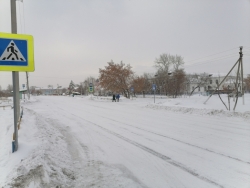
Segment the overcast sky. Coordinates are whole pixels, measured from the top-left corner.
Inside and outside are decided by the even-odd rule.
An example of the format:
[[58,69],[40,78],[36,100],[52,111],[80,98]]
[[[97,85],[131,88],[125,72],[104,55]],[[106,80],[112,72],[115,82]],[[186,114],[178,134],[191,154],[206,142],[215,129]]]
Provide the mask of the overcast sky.
[[[89,76],[99,77],[99,68],[104,68],[111,59],[116,63],[122,61],[126,64],[130,64],[137,75],[141,75],[145,72],[153,73],[157,70],[153,67],[154,61],[161,53],[178,54],[184,58],[186,71],[192,73],[196,72],[227,73],[239,57],[239,46],[243,46],[243,61],[245,74],[250,74],[250,0],[52,0],[23,0],[23,4],[17,0],[18,33],[33,35],[35,46],[35,72],[30,73],[30,86],[44,87],[50,84],[56,86],[57,84],[67,87],[71,79],[78,84]],[[0,0],[0,32],[11,32],[10,19],[10,0]],[[0,84],[4,90],[8,84],[12,84],[11,72],[0,72]],[[20,72],[20,85],[25,83],[25,73]]]

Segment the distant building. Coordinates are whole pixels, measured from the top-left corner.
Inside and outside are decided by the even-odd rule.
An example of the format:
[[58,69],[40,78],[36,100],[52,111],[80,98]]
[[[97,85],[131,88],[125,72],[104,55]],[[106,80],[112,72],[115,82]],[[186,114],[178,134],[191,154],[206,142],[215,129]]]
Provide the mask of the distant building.
[[[200,85],[200,87],[196,87],[198,86],[200,82],[199,78],[195,77],[194,76],[194,75],[188,75],[190,83],[187,83],[187,92],[190,93],[194,90],[193,94],[194,93],[204,94],[205,95],[210,93],[214,91],[223,79],[225,78],[226,74],[220,74],[216,73],[218,74],[209,74],[205,82]],[[224,82],[223,82],[219,88],[219,90],[222,94],[223,93],[230,91],[233,91],[235,87],[236,81],[236,76],[228,76]],[[239,86],[239,90],[241,90],[241,86]],[[193,78],[191,77],[193,76]]]
[[63,89],[61,88],[56,89],[52,88],[42,87],[40,89],[41,94],[44,95],[62,95],[63,93]]

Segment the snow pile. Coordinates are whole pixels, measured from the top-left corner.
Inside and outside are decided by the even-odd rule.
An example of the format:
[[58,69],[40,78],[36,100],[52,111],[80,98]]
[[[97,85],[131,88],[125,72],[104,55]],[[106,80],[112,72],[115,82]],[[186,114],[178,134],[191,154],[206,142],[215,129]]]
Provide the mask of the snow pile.
[[[19,151],[11,154],[11,145],[9,137],[12,133],[13,124],[12,119],[13,111],[10,110],[0,114],[8,117],[8,119],[0,118],[5,121],[4,124],[8,121],[8,137],[3,134],[1,136],[4,140],[0,152],[0,169],[0,187],[3,188],[22,187],[37,188],[49,188],[53,187],[58,188],[87,187],[103,187],[105,188],[116,187],[117,183],[124,187],[141,187],[134,181],[127,177],[132,176],[121,166],[113,166],[109,164],[105,164],[101,161],[89,159],[89,151],[88,147],[73,137],[69,132],[71,132],[70,123],[59,119],[55,116],[46,114],[46,111],[40,109],[36,109],[40,112],[39,114],[26,107],[19,132]],[[39,99],[24,103],[26,106],[33,105],[40,100]],[[94,98],[86,97],[85,100],[91,100]],[[82,98],[78,98],[75,100],[82,100]],[[4,133],[2,129],[0,133]]]
[[[54,187],[59,186],[62,184],[67,187],[71,187],[71,180],[74,179],[73,166],[71,158],[67,151],[67,145],[64,137],[62,132],[66,130],[58,129],[62,131],[60,132],[52,126],[53,122],[44,119],[35,113],[29,110],[26,110],[23,120],[22,126],[19,132],[19,151],[11,155],[18,155],[20,158],[20,152],[26,153],[26,156],[22,156],[18,165],[16,164],[11,174],[7,178],[6,182],[10,182],[4,187],[41,187],[38,185],[43,185],[43,187]],[[23,140],[29,141],[32,146],[33,144],[32,151],[22,151],[28,147],[20,141]],[[33,131],[37,129],[37,131],[32,135],[29,131]]]
[[[245,98],[245,105],[242,104],[242,98],[239,98],[238,101],[235,112],[232,110],[234,106],[234,103],[232,98],[230,99],[231,111],[226,110],[225,106],[222,103],[218,96],[215,96],[217,95],[211,97],[205,105],[204,102],[207,98],[208,97],[196,95],[189,98],[183,98],[167,99],[163,100],[157,99],[155,104],[151,102],[151,103],[146,105],[147,108],[155,109],[163,109],[169,111],[188,114],[207,115],[225,116],[228,117],[240,117],[245,119],[250,120],[250,95],[246,93]],[[228,100],[226,95],[222,95],[222,98],[228,107]]]
[[220,109],[222,110],[212,109],[202,109],[192,108],[173,106],[165,106],[150,104],[149,104],[145,107],[153,109],[163,109],[169,111],[175,112],[188,114],[205,115],[221,116],[234,117],[239,117],[243,118],[247,120],[250,120],[250,111],[244,112],[235,112],[227,111]]

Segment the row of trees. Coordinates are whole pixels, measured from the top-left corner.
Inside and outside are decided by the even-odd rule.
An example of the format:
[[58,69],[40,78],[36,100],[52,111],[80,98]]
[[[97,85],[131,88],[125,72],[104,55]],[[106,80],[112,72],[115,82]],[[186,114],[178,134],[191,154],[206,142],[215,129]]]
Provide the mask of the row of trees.
[[68,87],[68,93],[70,94],[74,91],[84,94],[88,93],[88,87],[91,82],[94,86],[95,93],[97,93],[100,95],[104,95],[114,93],[120,93],[129,98],[131,94],[140,94],[153,93],[152,88],[152,84],[157,84],[156,93],[163,93],[166,95],[171,95],[175,97],[183,93],[186,89],[185,80],[186,76],[184,70],[181,68],[184,63],[183,58],[177,55],[163,54],[155,60],[154,64],[157,70],[155,74],[144,73],[142,76],[139,76],[134,73],[131,66],[122,62],[116,63],[111,60],[103,69],[101,67],[99,70],[99,78],[89,77],[79,84],[75,84],[72,80]]
[[9,84],[6,89],[7,90],[3,90],[1,86],[0,87],[0,97],[8,97],[12,96],[11,91],[12,93],[13,89],[12,85]]
[[[76,84],[71,80],[69,84],[68,88],[63,88],[63,93],[71,94],[74,92],[78,92],[84,95],[89,93],[88,89],[90,83],[94,85],[94,92],[100,95],[104,95],[114,93],[120,93],[129,98],[132,93],[133,95],[140,94],[153,94],[152,85],[155,84],[156,86],[156,93],[176,97],[181,94],[186,93],[191,84],[195,82],[197,84],[189,94],[192,94],[196,88],[205,87],[209,81],[211,75],[205,73],[199,74],[187,75],[182,67],[184,64],[183,58],[178,55],[165,54],[161,54],[158,58],[155,59],[154,64],[156,71],[154,74],[144,73],[143,75],[139,76],[134,73],[131,66],[122,62],[116,63],[111,60],[103,69],[101,67],[99,70],[99,78],[90,77],[86,78],[82,83]],[[249,74],[245,80],[245,87],[246,91],[250,92],[250,76]],[[12,85],[9,85],[4,93],[11,93],[12,89]],[[31,87],[31,93],[39,94],[39,90]],[[0,96],[4,95],[2,90],[0,86]],[[61,86],[57,85],[57,89],[62,89]],[[49,85],[48,88],[53,88],[53,86]]]
[[[132,70],[132,67],[121,62],[117,64],[112,61],[108,63],[109,64],[102,69],[99,69],[99,87],[100,87],[107,91],[115,93],[121,93],[125,96],[129,98],[131,93],[138,94],[153,93],[152,88],[152,83],[157,85],[156,92],[162,94],[175,97],[184,93],[191,95],[196,89],[201,87],[209,89],[209,80],[211,80],[211,75],[207,73],[195,74],[190,75],[186,74],[183,68],[184,62],[182,57],[178,55],[162,54],[154,61],[154,65],[156,68],[156,74],[151,74],[145,73],[141,76],[137,76]],[[245,91],[250,92],[250,74],[244,80],[245,85],[244,87]],[[192,84],[192,89],[189,94],[189,89]],[[224,90],[229,90],[229,88],[221,88]],[[130,89],[133,88],[133,91]]]
[[[99,85],[104,89],[111,92],[116,93],[121,93],[125,96],[129,98],[131,93],[136,94],[137,93],[143,94],[148,93],[152,93],[152,84],[156,84],[158,93],[163,93],[166,95],[171,95],[174,97],[184,92],[186,87],[185,82],[185,71],[180,67],[184,64],[183,57],[176,55],[175,56],[168,54],[163,54],[155,60],[154,64],[157,69],[156,74],[150,74],[146,73],[142,76],[138,76],[132,71],[132,67],[121,62],[117,64],[112,61],[107,63],[109,64],[103,68],[105,69],[99,69]],[[130,89],[133,88],[133,90]]]

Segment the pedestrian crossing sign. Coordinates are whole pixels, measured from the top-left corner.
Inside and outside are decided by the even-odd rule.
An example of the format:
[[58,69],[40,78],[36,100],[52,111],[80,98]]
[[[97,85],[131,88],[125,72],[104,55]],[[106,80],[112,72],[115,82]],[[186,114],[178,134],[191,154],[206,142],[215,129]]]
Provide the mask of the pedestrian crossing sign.
[[4,33],[0,33],[0,71],[14,71],[33,72],[34,70],[34,47],[33,38],[31,35],[15,34]]

